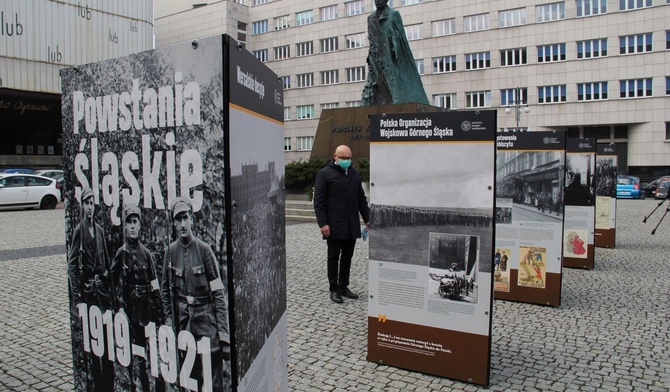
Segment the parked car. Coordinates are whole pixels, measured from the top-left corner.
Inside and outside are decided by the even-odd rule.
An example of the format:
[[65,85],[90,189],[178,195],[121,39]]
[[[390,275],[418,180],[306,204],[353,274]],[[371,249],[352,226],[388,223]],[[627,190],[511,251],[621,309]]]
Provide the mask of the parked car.
[[645,197],[644,189],[643,191],[640,186],[640,181],[638,177],[625,175],[618,175],[617,177],[616,192],[617,198],[621,198],[644,199]]
[[643,185],[643,189],[646,196],[651,197],[655,197],[655,196],[657,189],[659,183],[663,181],[670,180],[670,176],[663,176],[658,178],[653,181]]
[[659,183],[657,190],[655,194],[655,199],[666,199],[668,196],[668,191],[670,188],[670,180],[664,180]]
[[42,209],[54,209],[61,198],[61,193],[57,180],[45,177],[25,174],[0,174],[0,209],[34,208],[38,207]]
[[47,169],[43,170],[38,170],[30,174],[42,176],[57,179],[63,177],[63,170],[53,169]]
[[30,174],[34,172],[34,169],[26,168],[3,168],[5,169],[0,169],[1,174],[10,174],[14,173],[21,174]]

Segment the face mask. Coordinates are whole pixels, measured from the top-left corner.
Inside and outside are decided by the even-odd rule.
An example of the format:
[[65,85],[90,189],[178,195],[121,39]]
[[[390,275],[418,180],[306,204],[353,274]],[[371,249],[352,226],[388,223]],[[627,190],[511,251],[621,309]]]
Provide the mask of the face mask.
[[351,164],[351,160],[339,159],[337,164],[343,169],[347,169]]

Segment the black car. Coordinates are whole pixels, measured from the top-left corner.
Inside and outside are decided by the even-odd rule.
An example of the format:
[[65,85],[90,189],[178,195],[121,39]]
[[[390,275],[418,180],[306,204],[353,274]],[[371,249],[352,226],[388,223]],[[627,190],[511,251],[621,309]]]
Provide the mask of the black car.
[[651,197],[655,197],[658,185],[660,182],[670,180],[670,176],[662,176],[649,183],[645,184],[643,188],[645,193],[645,196]]

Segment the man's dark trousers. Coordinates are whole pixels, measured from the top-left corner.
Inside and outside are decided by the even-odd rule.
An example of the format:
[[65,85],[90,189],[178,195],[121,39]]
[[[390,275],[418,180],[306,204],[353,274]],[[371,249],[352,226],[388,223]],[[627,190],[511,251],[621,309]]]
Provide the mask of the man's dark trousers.
[[334,240],[327,239],[328,253],[327,268],[330,291],[341,293],[349,284],[351,261],[353,255],[356,239]]

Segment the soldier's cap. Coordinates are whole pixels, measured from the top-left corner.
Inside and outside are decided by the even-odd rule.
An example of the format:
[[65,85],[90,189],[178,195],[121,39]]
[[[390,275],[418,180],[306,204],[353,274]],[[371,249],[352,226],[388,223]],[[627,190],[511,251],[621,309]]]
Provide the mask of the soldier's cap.
[[87,187],[82,189],[81,197],[81,201],[82,203],[87,199],[91,197],[93,197],[93,192],[89,187],[88,189]]
[[171,211],[172,209],[172,218],[174,219],[179,213],[184,212],[191,212],[192,208],[191,204],[187,200],[180,197],[174,200],[172,204]]
[[125,220],[129,219],[127,218],[133,215],[137,215],[138,219],[141,219],[141,213],[140,209],[137,205],[131,204],[133,205],[129,205],[124,208],[124,220]]

